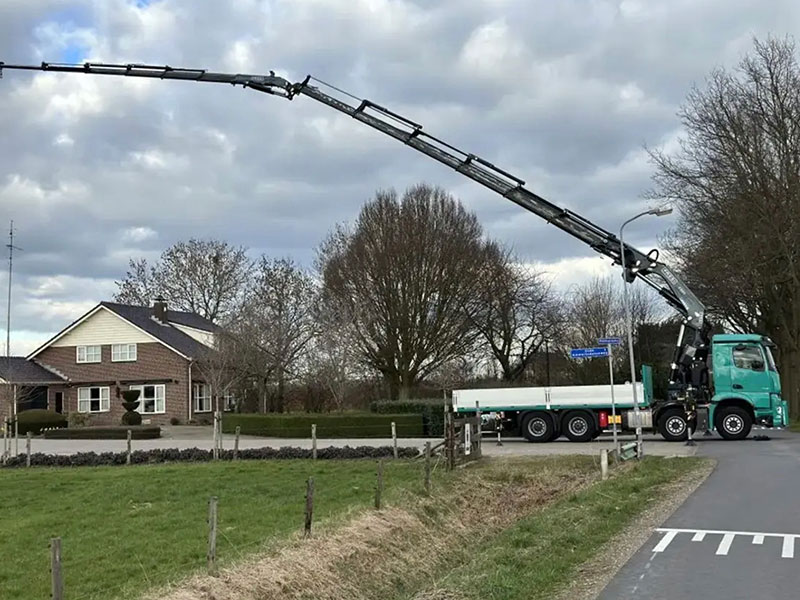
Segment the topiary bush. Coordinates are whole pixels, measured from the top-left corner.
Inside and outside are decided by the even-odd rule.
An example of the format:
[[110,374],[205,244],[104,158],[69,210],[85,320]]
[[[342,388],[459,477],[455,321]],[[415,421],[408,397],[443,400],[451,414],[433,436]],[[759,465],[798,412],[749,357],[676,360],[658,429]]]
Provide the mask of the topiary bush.
[[72,428],[75,427],[84,427],[89,425],[90,419],[88,414],[84,413],[74,412],[70,412],[68,415],[68,427]]
[[317,424],[317,438],[360,438],[391,437],[391,422],[395,422],[398,437],[421,437],[423,433],[423,422],[421,414],[385,414],[351,413],[311,414],[304,413],[272,414],[255,414],[223,413],[223,432],[232,434],[239,425],[242,434],[257,435],[271,437],[287,437],[310,438],[312,424]]
[[32,409],[19,412],[17,416],[18,422],[18,430],[20,435],[26,435],[29,431],[33,434],[37,435],[41,433],[43,429],[62,428],[67,428],[67,418],[62,414],[43,409]]
[[140,390],[127,390],[122,392],[123,400],[122,404],[126,411],[122,416],[121,421],[123,425],[137,426],[142,424],[142,416],[136,410],[140,404],[139,398],[140,394]]
[[414,399],[403,401],[393,401],[389,400],[373,401],[370,405],[371,412],[379,414],[402,414],[409,413],[422,415],[423,423],[423,432],[424,436],[439,437],[444,436],[444,416],[443,399]]

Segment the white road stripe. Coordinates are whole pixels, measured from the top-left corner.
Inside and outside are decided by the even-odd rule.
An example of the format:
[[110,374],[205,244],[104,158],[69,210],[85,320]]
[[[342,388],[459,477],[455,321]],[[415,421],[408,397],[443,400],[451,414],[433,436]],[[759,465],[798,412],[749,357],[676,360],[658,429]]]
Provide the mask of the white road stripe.
[[735,536],[735,533],[725,533],[716,551],[716,555],[727,555],[730,547]]
[[752,543],[756,545],[762,545],[764,541],[764,535],[754,535],[753,538]]
[[694,542],[702,542],[706,534],[705,532],[700,531],[696,533],[695,533],[691,540]]
[[656,528],[655,532],[668,532],[673,531],[677,533],[695,533],[702,532],[706,534],[716,534],[723,535],[728,534],[748,536],[778,537],[782,538],[788,535],[796,537],[800,537],[800,534],[796,533],[782,533],[764,532],[742,531],[720,530],[690,529],[684,528]]
[[795,537],[788,535],[784,537],[781,558],[794,558],[795,541]]
[[669,545],[677,534],[677,531],[667,531],[653,550],[653,552],[663,552]]

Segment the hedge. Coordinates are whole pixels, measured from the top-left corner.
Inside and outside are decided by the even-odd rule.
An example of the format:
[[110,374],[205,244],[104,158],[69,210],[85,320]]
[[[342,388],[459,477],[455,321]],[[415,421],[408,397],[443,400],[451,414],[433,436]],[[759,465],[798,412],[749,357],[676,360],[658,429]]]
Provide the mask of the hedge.
[[413,399],[404,401],[393,401],[389,400],[377,401],[373,401],[370,405],[371,412],[379,414],[394,413],[392,414],[410,413],[421,414],[423,419],[423,432],[425,436],[436,437],[440,437],[444,435],[444,411],[442,399]]
[[310,438],[312,424],[316,424],[317,438],[360,438],[391,437],[391,423],[395,421],[398,437],[421,437],[423,433],[423,419],[421,414],[385,414],[351,413],[311,414],[304,413],[272,414],[248,414],[224,413],[222,423],[223,433],[234,433],[238,425],[242,434],[276,437]]
[[18,413],[17,418],[19,435],[26,435],[29,430],[32,434],[37,435],[45,428],[67,428],[67,418],[62,414],[43,409],[30,409]]
[[155,439],[161,437],[161,431],[159,426],[93,426],[91,427],[83,427],[63,429],[57,429],[44,431],[44,437],[47,439],[127,439],[127,430],[131,430],[131,438],[136,440],[149,439]]
[[[126,465],[126,452],[105,452],[101,453],[85,452],[71,455],[53,455],[41,453],[31,453],[31,466],[65,467]],[[150,464],[180,462],[208,462],[213,460],[213,451],[195,448],[189,449],[157,449],[131,452],[131,464]],[[389,446],[379,447],[364,446],[354,447],[345,446],[340,448],[332,447],[318,449],[317,458],[325,460],[336,459],[363,459],[388,458],[393,456],[393,448]],[[301,459],[312,459],[312,450],[292,447],[245,449],[239,451],[237,459],[246,460]],[[400,447],[397,455],[402,458],[416,458],[419,454],[418,448]],[[21,454],[8,460],[4,467],[24,467],[26,463],[26,456]],[[221,450],[219,459],[229,461],[233,460],[233,450]]]

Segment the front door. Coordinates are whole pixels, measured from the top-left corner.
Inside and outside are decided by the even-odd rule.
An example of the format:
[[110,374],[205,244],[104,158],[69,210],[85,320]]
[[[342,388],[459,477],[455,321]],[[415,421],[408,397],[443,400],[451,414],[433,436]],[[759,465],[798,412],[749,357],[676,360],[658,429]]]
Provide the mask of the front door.
[[59,414],[63,413],[63,392],[55,392],[54,395],[55,412],[59,413]]

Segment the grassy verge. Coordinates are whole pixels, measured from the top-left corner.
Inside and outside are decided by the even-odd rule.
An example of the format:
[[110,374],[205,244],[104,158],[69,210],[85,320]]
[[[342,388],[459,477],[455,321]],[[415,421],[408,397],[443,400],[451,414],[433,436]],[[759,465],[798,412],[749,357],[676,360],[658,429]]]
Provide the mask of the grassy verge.
[[[668,459],[648,457],[640,464],[632,465],[612,479],[569,495],[543,511],[535,513],[521,520],[489,541],[459,567],[442,574],[435,586],[435,591],[416,597],[432,599],[531,600],[551,598],[575,576],[578,567],[592,556],[616,534],[620,532],[659,497],[663,488],[672,481],[700,467],[704,463],[697,459]],[[400,593],[394,598],[409,598],[415,595]]]
[[[315,522],[330,521],[374,502],[375,461],[288,461],[59,469],[38,469],[0,472],[0,598],[8,600],[49,598],[49,538],[61,536],[67,598],[101,598],[130,597],[205,566],[207,535],[207,502],[212,494],[219,497],[218,555],[222,566],[259,550],[266,540],[283,539],[302,527],[306,477],[315,477]],[[389,502],[403,489],[421,489],[421,465],[400,461],[385,461],[385,497]]]

